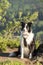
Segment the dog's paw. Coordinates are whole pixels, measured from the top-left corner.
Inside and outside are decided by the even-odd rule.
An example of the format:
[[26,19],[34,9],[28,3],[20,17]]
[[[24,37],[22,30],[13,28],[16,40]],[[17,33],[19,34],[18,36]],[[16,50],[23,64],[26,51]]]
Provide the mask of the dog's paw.
[[23,56],[21,56],[21,59],[23,59]]
[[29,59],[32,59],[32,54],[30,52]]

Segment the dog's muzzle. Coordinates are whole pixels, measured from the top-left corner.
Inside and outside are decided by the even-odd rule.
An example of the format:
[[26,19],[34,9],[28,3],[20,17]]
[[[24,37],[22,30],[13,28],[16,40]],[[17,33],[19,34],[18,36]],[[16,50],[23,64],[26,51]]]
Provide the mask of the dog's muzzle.
[[23,38],[25,38],[25,39],[30,35],[28,34],[30,33],[27,32],[23,33]]

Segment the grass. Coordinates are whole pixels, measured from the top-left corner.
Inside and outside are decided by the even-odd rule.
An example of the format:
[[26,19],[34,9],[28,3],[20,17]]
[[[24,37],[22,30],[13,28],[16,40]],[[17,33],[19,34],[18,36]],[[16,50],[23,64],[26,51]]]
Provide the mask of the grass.
[[9,59],[3,62],[0,62],[0,65],[25,65],[19,61],[10,61]]

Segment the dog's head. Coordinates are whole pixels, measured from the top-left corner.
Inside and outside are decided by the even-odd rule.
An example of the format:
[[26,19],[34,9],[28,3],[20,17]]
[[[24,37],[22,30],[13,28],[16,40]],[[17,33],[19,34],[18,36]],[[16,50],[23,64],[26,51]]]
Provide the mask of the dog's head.
[[32,30],[31,29],[32,23],[30,22],[27,23],[21,22],[21,30],[23,33],[23,37],[26,38],[27,38],[27,37]]
[[21,22],[21,29],[22,31],[26,31],[31,32],[31,30],[32,22],[28,22],[28,23]]

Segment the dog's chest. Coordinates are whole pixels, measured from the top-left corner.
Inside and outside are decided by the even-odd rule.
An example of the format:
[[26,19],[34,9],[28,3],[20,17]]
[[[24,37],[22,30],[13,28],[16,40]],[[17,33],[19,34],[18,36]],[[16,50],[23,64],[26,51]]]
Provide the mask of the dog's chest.
[[30,51],[28,47],[24,47],[24,56],[27,57],[28,57]]
[[28,57],[29,52],[30,50],[27,44],[26,39],[24,39],[24,56],[27,57]]
[[24,47],[27,47],[27,43],[25,38],[23,38],[23,41]]
[[28,38],[24,38],[23,36],[23,38],[24,42],[23,40],[24,46],[31,45],[32,40],[33,42],[34,34],[32,32],[29,34],[30,35],[26,37]]

